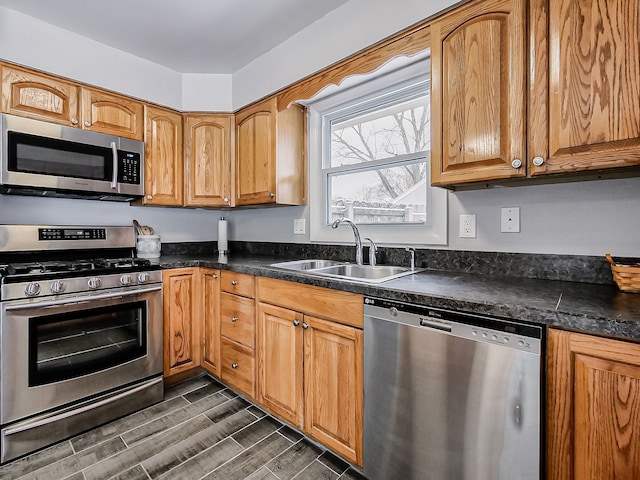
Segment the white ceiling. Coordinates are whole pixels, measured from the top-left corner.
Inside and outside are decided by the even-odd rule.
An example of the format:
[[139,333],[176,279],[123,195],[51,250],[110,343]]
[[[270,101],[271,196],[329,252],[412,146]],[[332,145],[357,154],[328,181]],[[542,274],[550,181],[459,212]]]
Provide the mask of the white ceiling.
[[0,0],[0,5],[107,45],[183,73],[233,73],[349,0],[54,0]]

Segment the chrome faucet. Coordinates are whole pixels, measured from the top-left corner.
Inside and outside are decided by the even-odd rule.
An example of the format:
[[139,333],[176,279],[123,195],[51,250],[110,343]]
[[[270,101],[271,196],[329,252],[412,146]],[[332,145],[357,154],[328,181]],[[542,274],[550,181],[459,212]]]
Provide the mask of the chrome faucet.
[[406,247],[405,250],[410,253],[410,268],[412,271],[415,270],[415,248],[411,247]]
[[332,223],[331,228],[336,229],[340,224],[344,223],[349,224],[352,228],[355,237],[356,247],[356,262],[359,266],[363,264],[363,251],[361,237],[358,229],[355,223],[350,219],[345,217],[340,219],[336,220]]
[[369,242],[370,243],[369,254],[369,263],[372,267],[376,265],[376,256],[378,249],[377,245],[375,243],[371,238],[365,236],[364,240]]

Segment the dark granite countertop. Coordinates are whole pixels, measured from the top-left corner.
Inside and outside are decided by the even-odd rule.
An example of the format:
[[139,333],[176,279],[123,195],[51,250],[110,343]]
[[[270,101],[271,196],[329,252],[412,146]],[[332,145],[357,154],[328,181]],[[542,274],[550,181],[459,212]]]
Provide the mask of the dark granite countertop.
[[640,341],[640,294],[620,292],[615,285],[603,285],[564,281],[458,273],[428,269],[416,274],[378,284],[371,284],[331,278],[274,268],[270,264],[291,259],[279,257],[251,255],[232,255],[220,262],[218,255],[177,255],[160,257],[157,261],[163,269],[196,266],[225,269],[245,273],[292,281],[388,299],[495,316],[520,321],[538,323],[565,329]]

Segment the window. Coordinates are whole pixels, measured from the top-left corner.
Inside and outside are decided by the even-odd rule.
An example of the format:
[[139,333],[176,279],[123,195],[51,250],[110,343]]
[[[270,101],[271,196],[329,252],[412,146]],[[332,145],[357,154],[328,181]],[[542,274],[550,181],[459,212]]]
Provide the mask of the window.
[[349,229],[334,230],[329,227],[334,220],[347,217],[357,223],[363,235],[385,244],[446,244],[446,192],[429,186],[430,130],[429,59],[424,57],[408,65],[376,76],[350,88],[341,87],[338,92],[309,102],[310,178],[310,232],[312,241],[352,241]]

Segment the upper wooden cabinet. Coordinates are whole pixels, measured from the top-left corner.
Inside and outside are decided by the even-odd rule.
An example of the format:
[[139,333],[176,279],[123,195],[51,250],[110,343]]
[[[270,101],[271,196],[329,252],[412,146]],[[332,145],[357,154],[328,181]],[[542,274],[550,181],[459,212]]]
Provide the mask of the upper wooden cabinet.
[[183,153],[182,116],[170,110],[157,107],[145,106],[145,170],[144,174],[145,194],[142,200],[144,204],[155,205],[182,206],[183,202]]
[[636,1],[606,2],[591,0],[532,0],[530,8],[530,36],[532,48],[530,75],[530,167],[532,175],[570,172],[636,165],[640,164],[640,25],[640,3]]
[[1,110],[6,113],[72,126],[80,124],[79,108],[80,96],[80,89],[77,85],[16,67],[2,65]]
[[186,191],[185,206],[231,206],[231,156],[233,115],[190,115],[185,115],[185,162],[186,178],[185,187]]
[[[522,0],[485,0],[457,8],[432,23],[432,184],[444,186],[517,177],[572,173],[640,165],[640,31],[638,24],[640,9],[638,2],[615,3],[592,0],[531,0],[526,18],[526,3]],[[524,109],[528,95],[528,111]]]
[[304,108],[295,104],[284,110],[278,111],[277,98],[273,97],[239,111],[235,118],[236,122],[235,197],[235,205],[273,204],[302,205],[306,203],[305,146],[305,121]]
[[144,120],[144,104],[134,100],[88,87],[82,87],[82,126],[86,129],[103,133],[139,140],[143,140]]
[[8,113],[46,121],[139,140],[143,139],[144,118],[143,113],[144,107],[143,103],[125,97],[88,87],[82,87],[70,82],[50,76],[42,75],[17,67],[2,65],[2,111]]
[[526,5],[524,0],[486,0],[458,8],[433,22],[431,28],[432,41],[431,54],[431,103],[432,121],[431,180],[433,185],[446,185],[493,179],[525,176],[526,133],[525,127],[526,103],[525,51]]
[[548,341],[547,438],[547,479],[554,480],[640,479],[640,344],[601,338],[594,336],[550,329]]

